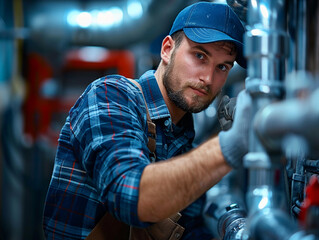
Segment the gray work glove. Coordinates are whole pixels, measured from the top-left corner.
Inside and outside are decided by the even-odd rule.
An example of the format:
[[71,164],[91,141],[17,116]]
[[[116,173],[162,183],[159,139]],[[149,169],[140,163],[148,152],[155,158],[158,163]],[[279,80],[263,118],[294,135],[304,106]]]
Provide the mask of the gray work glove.
[[242,166],[242,159],[244,155],[248,152],[248,143],[249,127],[251,124],[251,113],[252,103],[250,95],[244,90],[238,94],[237,101],[237,105],[234,117],[234,121],[231,128],[226,131],[221,131],[219,134],[219,140],[222,152],[227,162],[231,167],[236,168]]
[[222,130],[226,131],[230,129],[232,125],[235,113],[236,107],[236,98],[230,98],[226,95],[224,95],[221,100],[218,107],[218,119]]

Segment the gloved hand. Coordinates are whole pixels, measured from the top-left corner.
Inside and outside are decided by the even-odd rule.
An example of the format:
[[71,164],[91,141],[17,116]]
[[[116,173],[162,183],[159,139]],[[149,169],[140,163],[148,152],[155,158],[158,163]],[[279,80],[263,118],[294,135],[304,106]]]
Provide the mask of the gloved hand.
[[242,164],[242,159],[244,155],[248,152],[248,143],[249,127],[251,124],[251,115],[252,103],[250,95],[243,89],[238,95],[237,99],[236,110],[233,123],[231,128],[227,131],[221,131],[219,134],[219,140],[222,152],[227,162],[231,167],[236,168],[240,167]]
[[218,119],[222,130],[226,131],[231,128],[234,118],[234,116],[236,108],[236,98],[231,98],[231,99],[226,95],[225,94],[222,98],[218,107]]

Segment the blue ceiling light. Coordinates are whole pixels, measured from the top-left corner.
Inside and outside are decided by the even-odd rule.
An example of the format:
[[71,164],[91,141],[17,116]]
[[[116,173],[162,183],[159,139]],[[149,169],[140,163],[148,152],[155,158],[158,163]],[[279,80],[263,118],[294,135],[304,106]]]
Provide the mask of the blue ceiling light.
[[92,18],[91,13],[83,11],[85,12],[81,12],[77,15],[76,20],[76,21],[78,25],[79,26],[83,28],[85,28],[89,27],[92,23]]
[[138,19],[136,18],[141,18],[143,14],[143,9],[142,5],[140,1],[131,0],[129,2],[128,0],[127,6],[127,10],[128,14],[131,18]]

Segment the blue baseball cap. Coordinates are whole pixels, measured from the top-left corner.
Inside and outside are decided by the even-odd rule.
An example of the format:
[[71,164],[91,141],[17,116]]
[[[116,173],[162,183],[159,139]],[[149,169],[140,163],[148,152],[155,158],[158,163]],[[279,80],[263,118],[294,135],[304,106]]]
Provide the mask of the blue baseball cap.
[[180,30],[183,30],[186,36],[192,41],[198,43],[207,43],[221,41],[229,41],[234,43],[237,48],[237,54],[236,61],[241,67],[246,68],[246,60],[243,55],[243,35],[245,31],[243,26],[238,17],[228,5],[224,4],[219,4],[208,2],[197,2],[183,9],[177,16],[170,31],[169,36]]

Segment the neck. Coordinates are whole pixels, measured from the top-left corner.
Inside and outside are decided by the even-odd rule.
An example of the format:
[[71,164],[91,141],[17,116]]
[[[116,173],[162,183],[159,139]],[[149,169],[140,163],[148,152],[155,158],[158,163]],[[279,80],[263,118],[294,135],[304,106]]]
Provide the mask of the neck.
[[158,67],[158,68],[155,73],[155,77],[157,81],[159,87],[164,100],[167,106],[171,116],[172,121],[176,126],[178,123],[182,118],[185,114],[185,112],[176,106],[169,98],[167,94],[167,92],[163,83],[163,77],[162,79],[163,73],[163,65],[162,67],[161,64]]

